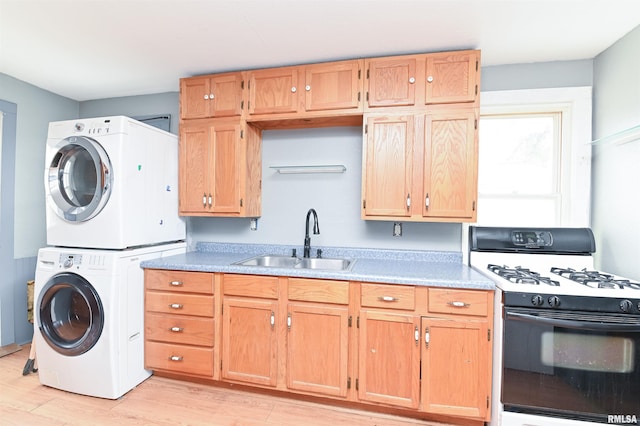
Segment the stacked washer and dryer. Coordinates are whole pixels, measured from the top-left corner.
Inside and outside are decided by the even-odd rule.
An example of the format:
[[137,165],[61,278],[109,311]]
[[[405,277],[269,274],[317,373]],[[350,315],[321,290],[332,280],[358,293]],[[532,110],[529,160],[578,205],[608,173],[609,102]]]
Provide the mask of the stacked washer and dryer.
[[47,247],[39,249],[35,278],[34,340],[40,381],[43,385],[90,396],[117,399],[150,376],[150,372],[144,369],[144,278],[139,262],[186,252],[186,227],[178,212],[178,143],[175,135],[124,116],[50,122],[45,154],[45,174]]

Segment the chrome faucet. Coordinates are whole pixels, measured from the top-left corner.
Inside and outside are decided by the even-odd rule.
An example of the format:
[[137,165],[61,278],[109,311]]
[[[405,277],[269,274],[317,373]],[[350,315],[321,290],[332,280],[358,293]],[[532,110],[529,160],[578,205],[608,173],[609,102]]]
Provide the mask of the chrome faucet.
[[320,234],[318,219],[318,217],[316,212],[313,208],[308,210],[306,217],[305,237],[304,242],[304,249],[303,258],[310,258],[310,241],[311,241],[309,233],[309,223],[310,215],[313,214],[314,222],[313,230],[313,234],[317,235]]

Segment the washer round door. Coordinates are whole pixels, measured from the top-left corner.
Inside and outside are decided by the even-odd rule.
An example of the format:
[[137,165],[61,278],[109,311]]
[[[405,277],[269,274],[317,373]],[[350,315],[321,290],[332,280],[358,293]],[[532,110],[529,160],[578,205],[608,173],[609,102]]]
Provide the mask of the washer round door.
[[62,273],[53,276],[44,286],[38,297],[37,307],[39,316],[38,325],[45,341],[58,353],[69,356],[81,355],[91,349],[98,341],[102,333],[104,325],[104,314],[102,302],[95,288],[82,276],[72,273]]
[[111,192],[112,182],[112,172],[110,160],[104,148],[94,139],[82,136],[74,136],[63,139],[56,145],[57,151],[48,167],[46,189],[57,215],[70,222],[80,222],[88,220],[97,215],[104,207],[108,201]]

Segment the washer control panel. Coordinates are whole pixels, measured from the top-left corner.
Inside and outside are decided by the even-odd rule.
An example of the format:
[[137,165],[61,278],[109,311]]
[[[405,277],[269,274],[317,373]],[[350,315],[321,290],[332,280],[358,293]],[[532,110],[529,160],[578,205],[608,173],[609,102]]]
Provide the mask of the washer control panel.
[[65,269],[71,269],[74,265],[78,266],[82,264],[82,255],[76,254],[71,254],[61,253],[59,259],[59,266]]

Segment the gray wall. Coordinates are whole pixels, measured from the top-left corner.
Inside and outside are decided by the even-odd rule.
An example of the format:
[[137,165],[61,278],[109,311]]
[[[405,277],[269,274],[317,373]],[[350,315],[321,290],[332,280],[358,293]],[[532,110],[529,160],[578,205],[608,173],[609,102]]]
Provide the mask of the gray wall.
[[[2,205],[0,237],[0,265],[2,269],[2,279],[0,283],[0,325],[2,333],[0,337],[0,346],[16,342],[23,343],[31,340],[32,326],[27,320],[27,290],[26,281],[34,278],[37,250],[46,244],[45,218],[44,209],[45,202],[44,185],[44,149],[49,121],[77,118],[79,110],[79,103],[54,94],[0,73],[0,99],[15,105],[15,134],[3,139],[2,192]],[[3,186],[10,181],[14,188],[8,189]]]
[[[638,187],[638,167],[640,163],[640,138],[625,144],[617,144],[613,141],[605,141],[594,145],[592,161],[592,224],[597,240],[598,254],[596,258],[599,268],[640,281],[640,191]],[[594,59],[594,113],[593,134],[596,139],[605,138],[618,132],[640,125],[640,32],[640,27],[638,27]]]

